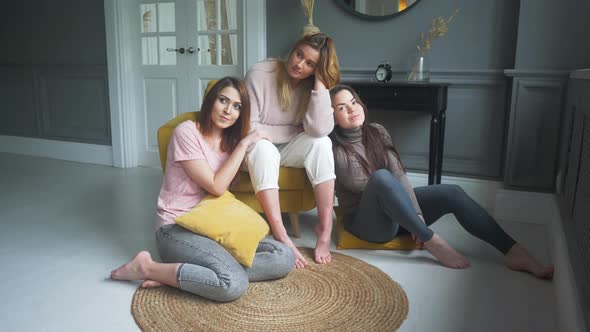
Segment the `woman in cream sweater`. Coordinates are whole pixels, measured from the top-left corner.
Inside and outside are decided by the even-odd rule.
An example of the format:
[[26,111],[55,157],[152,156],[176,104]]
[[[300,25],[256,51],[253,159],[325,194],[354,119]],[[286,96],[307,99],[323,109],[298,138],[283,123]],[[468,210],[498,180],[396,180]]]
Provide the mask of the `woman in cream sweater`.
[[292,48],[287,60],[266,60],[252,66],[246,74],[246,85],[251,99],[251,124],[253,128],[265,134],[270,140],[259,140],[249,151],[245,159],[245,165],[248,169],[257,198],[268,219],[274,238],[290,247],[295,252],[296,258],[295,267],[304,268],[308,263],[295,246],[287,234],[282,221],[278,190],[279,166],[305,168],[314,189],[318,210],[319,223],[316,228],[317,240],[313,259],[320,264],[331,262],[331,258],[329,249],[332,225],[334,186],[334,163],[331,151],[331,141],[327,136],[333,129],[333,112],[330,102],[329,90],[339,82],[339,66],[333,40],[322,32],[302,37]]

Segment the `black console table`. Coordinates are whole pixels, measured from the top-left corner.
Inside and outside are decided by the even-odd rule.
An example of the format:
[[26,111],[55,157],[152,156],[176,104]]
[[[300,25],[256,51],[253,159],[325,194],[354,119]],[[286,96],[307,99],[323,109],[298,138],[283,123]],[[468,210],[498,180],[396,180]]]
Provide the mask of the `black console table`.
[[443,83],[401,82],[390,82],[386,83],[372,82],[344,82],[348,85],[354,88],[370,111],[376,109],[380,109],[390,111],[406,111],[427,112],[431,114],[428,175],[428,184],[441,184],[446,109],[447,105],[448,84]]

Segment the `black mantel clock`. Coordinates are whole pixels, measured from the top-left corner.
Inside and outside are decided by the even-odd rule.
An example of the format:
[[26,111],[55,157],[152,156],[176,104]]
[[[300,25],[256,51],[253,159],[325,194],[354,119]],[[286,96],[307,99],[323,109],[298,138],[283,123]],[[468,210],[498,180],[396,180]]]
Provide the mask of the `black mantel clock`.
[[377,68],[375,72],[375,77],[378,82],[388,82],[391,80],[393,72],[391,66],[387,63],[381,63]]

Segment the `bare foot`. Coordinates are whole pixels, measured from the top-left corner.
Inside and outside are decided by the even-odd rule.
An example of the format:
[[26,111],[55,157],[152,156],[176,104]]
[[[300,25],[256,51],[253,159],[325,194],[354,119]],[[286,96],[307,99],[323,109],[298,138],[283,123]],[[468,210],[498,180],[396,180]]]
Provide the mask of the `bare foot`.
[[443,238],[436,234],[434,234],[431,240],[424,243],[424,247],[436,258],[445,266],[450,268],[457,269],[462,269],[466,268],[470,266],[468,259],[466,258],[449,245]]
[[164,284],[157,281],[151,280],[146,280],[140,285],[144,288],[154,288],[159,287],[164,285]]
[[518,244],[515,244],[505,255],[506,259],[506,263],[507,267],[513,270],[522,271],[527,272],[532,274],[538,278],[545,279],[552,279],[554,271],[554,266],[543,267],[534,257],[532,257],[528,251]]
[[295,254],[296,257],[295,262],[295,268],[297,268],[299,269],[307,267],[309,263],[307,261],[305,258],[294,245],[291,246],[291,248]]
[[331,262],[330,244],[331,236],[331,228],[329,227],[324,228],[322,225],[318,224],[315,229],[317,238],[316,246],[314,252],[314,258],[315,262],[319,264],[323,264]]
[[146,268],[148,264],[153,263],[150,253],[146,251],[140,251],[135,257],[125,264],[116,269],[111,272],[111,278],[118,280],[141,280],[146,279]]

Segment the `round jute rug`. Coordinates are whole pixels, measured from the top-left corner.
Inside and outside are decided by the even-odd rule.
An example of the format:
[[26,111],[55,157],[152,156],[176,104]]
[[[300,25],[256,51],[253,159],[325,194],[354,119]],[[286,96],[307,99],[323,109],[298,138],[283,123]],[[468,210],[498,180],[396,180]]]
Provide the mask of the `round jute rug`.
[[387,275],[375,267],[355,258],[342,254],[332,253],[333,261],[325,265],[313,264],[312,249],[302,248],[301,251],[311,264],[307,268],[293,271],[285,278],[271,281],[251,283],[246,293],[237,300],[229,303],[219,303],[170,287],[162,287],[150,289],[138,288],[132,300],[132,314],[142,331],[223,331],[227,332],[266,331],[395,331],[407,317],[408,309],[408,300],[402,288]]

